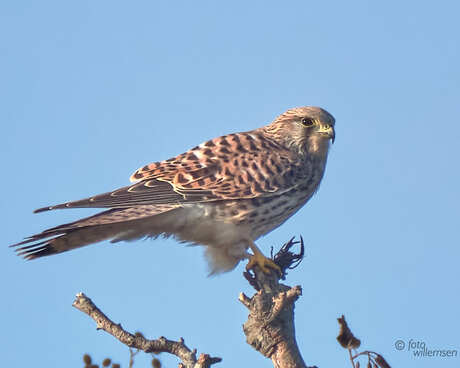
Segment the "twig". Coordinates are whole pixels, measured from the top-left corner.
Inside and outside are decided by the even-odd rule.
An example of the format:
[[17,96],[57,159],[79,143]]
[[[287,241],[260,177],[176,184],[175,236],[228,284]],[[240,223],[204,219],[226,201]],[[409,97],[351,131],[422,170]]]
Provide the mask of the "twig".
[[177,356],[182,361],[181,365],[185,368],[207,368],[216,363],[220,362],[223,359],[216,357],[211,357],[206,354],[201,354],[197,359],[196,354],[196,350],[190,350],[185,344],[182,338],[178,341],[169,340],[164,337],[154,340],[145,339],[141,334],[132,334],[123,329],[120,324],[116,324],[112,321],[83,293],[78,293],[73,304],[74,307],[91,317],[97,323],[97,329],[101,329],[112,335],[122,343],[131,348],[141,350],[147,353],[157,353],[166,352]]

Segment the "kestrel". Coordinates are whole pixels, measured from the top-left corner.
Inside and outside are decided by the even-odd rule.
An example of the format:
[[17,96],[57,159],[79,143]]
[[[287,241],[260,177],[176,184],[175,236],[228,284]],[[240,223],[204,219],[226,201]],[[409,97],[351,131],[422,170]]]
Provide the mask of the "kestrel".
[[[316,191],[324,174],[330,143],[335,137],[335,117],[319,107],[301,107],[291,109],[277,117],[272,123],[254,130],[226,135],[209,140],[174,158],[149,164],[137,170],[130,178],[132,185],[85,199],[37,209],[36,213],[50,210],[68,208],[108,208],[108,210],[89,217],[48,229],[12,246],[22,246],[15,250],[27,260],[63,252],[108,239],[112,242],[127,241],[146,237],[173,236],[181,242],[204,245],[211,273],[224,272],[233,269],[240,260],[248,258],[248,269],[257,265],[265,272],[278,267],[271,260],[265,257],[255,244],[256,240],[282,224],[309,200]],[[247,252],[248,248],[252,249],[252,255]]]

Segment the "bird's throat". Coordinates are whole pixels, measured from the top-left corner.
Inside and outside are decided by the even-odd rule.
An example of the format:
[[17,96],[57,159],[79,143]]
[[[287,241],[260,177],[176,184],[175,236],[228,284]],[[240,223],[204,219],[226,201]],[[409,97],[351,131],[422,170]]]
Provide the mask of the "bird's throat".
[[308,138],[307,149],[308,153],[311,154],[324,158],[327,156],[330,144],[330,139],[324,137],[319,135],[313,135]]

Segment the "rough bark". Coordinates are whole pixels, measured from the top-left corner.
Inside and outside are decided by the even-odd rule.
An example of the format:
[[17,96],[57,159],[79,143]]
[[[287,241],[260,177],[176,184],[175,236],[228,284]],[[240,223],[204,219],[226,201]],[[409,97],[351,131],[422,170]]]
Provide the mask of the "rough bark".
[[297,345],[295,336],[294,313],[294,303],[302,293],[301,286],[290,287],[279,283],[278,277],[276,273],[266,274],[256,268],[254,277],[246,273],[246,276],[252,285],[256,288],[257,292],[251,299],[241,292],[239,299],[249,310],[249,314],[247,322],[242,326],[247,339],[247,343],[266,357],[271,359],[275,368],[305,368],[307,367],[301,355]]

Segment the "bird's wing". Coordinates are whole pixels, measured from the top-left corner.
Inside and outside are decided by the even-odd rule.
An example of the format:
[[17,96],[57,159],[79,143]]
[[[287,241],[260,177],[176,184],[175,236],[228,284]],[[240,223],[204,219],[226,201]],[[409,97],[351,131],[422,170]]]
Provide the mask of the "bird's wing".
[[292,163],[290,151],[283,149],[272,142],[265,139],[261,134],[249,133],[237,133],[213,139],[194,148],[183,154],[171,159],[146,165],[138,170],[131,176],[131,181],[138,181],[132,185],[109,192],[85,199],[42,208],[34,212],[40,212],[53,209],[90,207],[99,208],[124,208],[142,205],[159,204],[175,204],[205,202],[232,199],[251,198],[278,195],[291,188],[287,184],[296,174],[297,166]]

